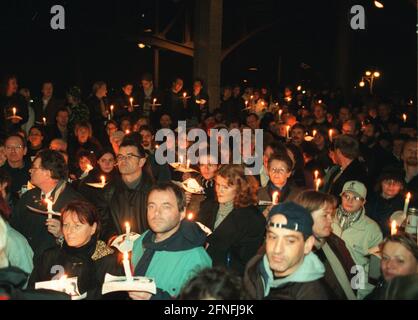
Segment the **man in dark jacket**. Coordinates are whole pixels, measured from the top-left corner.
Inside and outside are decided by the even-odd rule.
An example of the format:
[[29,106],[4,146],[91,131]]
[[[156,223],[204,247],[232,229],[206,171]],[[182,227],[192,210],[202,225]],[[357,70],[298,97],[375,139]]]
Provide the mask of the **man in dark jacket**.
[[324,265],[312,251],[315,240],[312,231],[313,221],[309,211],[293,202],[286,202],[273,207],[269,214],[267,226],[266,245],[266,253],[262,255],[257,255],[248,263],[244,277],[244,284],[251,298],[256,299],[311,300],[320,300],[329,298],[326,285],[323,281],[325,270]]
[[117,156],[117,164],[121,175],[121,179],[116,181],[105,196],[109,199],[109,205],[103,218],[103,240],[114,235],[124,233],[125,223],[129,222],[133,232],[142,233],[148,228],[148,224],[146,216],[147,209],[146,204],[146,198],[151,187],[154,181],[148,162],[145,151],[139,142],[140,140],[139,134],[133,134],[125,137],[120,146]]
[[153,128],[157,128],[159,119],[161,114],[162,106],[162,100],[163,96],[155,86],[154,86],[152,74],[146,73],[141,77],[141,86],[138,92],[138,96],[137,100],[140,107],[142,117],[143,116],[148,117]]
[[325,187],[328,192],[338,198],[346,181],[354,180],[364,183],[368,188],[369,186],[368,174],[358,159],[359,153],[359,144],[356,139],[348,135],[341,135],[334,140],[331,148],[334,162],[340,166],[340,170],[335,171],[328,181],[329,181],[329,185]]
[[62,238],[61,225],[55,214],[50,218],[46,215],[31,210],[28,206],[39,210],[46,211],[47,207],[43,199],[51,200],[53,212],[59,212],[70,200],[82,199],[82,196],[73,190],[66,182],[68,178],[68,167],[61,153],[51,150],[44,150],[37,155],[32,165],[31,172],[31,183],[37,187],[30,190],[25,193],[19,201],[13,211],[11,219],[11,226],[17,230],[25,236],[34,252],[34,262],[45,249],[55,246]]
[[52,82],[47,81],[42,84],[42,96],[34,105],[35,117],[35,121],[42,125],[43,121],[43,117],[45,117],[47,125],[51,125],[55,124],[55,118],[58,110],[63,104],[63,102],[57,99],[53,95],[54,87]]

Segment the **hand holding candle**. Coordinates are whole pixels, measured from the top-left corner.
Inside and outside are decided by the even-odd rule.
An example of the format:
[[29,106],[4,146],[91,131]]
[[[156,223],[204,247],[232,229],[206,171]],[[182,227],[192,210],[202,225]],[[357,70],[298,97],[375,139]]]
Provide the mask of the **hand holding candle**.
[[106,183],[106,179],[104,175],[103,175],[100,177],[102,186],[104,187]]

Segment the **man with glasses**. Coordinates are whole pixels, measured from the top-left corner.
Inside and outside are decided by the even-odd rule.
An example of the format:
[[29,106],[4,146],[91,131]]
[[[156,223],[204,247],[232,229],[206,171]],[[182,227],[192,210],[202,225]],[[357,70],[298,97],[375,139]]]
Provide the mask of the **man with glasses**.
[[30,165],[30,161],[25,158],[27,151],[25,140],[21,136],[17,134],[13,134],[8,137],[5,142],[5,152],[7,160],[4,166],[5,170],[10,174],[12,182],[10,189],[12,197],[13,202],[17,202],[19,198],[19,193],[24,185],[27,185],[27,183],[30,178],[29,171]]
[[[365,277],[363,278],[367,281],[367,276],[369,268],[370,258],[370,254],[369,250],[379,245],[383,238],[382,233],[377,223],[366,216],[364,206],[366,202],[367,190],[364,184],[358,181],[353,180],[345,182],[341,194],[342,203],[337,209],[332,225],[333,233],[343,239],[355,263],[363,269]],[[360,286],[358,293],[359,298],[365,297],[374,288],[366,282],[363,287]]]
[[47,211],[46,199],[52,202],[52,211],[59,212],[69,201],[82,199],[82,196],[75,191],[67,184],[68,174],[68,167],[62,154],[57,151],[46,149],[38,153],[34,161],[30,170],[31,177],[30,181],[35,187],[24,194],[17,204],[12,213],[11,222],[12,227],[24,235],[28,241],[34,252],[34,261],[40,256],[45,249],[49,248],[61,243],[63,241],[59,217],[55,215],[50,218],[45,214],[39,213],[27,207],[29,207],[44,211]]
[[125,223],[129,221],[132,232],[141,233],[148,229],[146,199],[149,191],[153,184],[154,180],[151,171],[147,162],[147,157],[144,149],[140,143],[140,137],[138,133],[133,133],[125,137],[121,144],[116,158],[119,171],[121,175],[121,179],[119,179],[107,190],[106,197],[109,201],[109,205],[104,218],[102,238],[107,239],[112,236],[125,232]]

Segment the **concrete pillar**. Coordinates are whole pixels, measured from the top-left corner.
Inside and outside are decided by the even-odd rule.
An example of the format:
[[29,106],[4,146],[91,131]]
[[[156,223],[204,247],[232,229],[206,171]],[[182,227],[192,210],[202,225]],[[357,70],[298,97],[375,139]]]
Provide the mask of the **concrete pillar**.
[[210,98],[209,107],[211,111],[219,107],[220,95],[221,58],[222,40],[222,26],[223,0],[195,0],[194,31],[194,77],[201,78],[204,82]]

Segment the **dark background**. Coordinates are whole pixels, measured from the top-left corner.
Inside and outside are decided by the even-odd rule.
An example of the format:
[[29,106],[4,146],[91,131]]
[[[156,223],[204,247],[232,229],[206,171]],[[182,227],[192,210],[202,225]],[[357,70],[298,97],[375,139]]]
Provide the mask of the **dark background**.
[[[147,28],[154,28],[155,16],[155,1],[78,1],[51,1],[17,0],[0,2],[0,33],[1,45],[0,74],[13,73],[18,76],[20,87],[30,87],[33,96],[38,95],[42,81],[49,79],[55,82],[58,93],[63,94],[68,87],[74,84],[80,85],[85,95],[89,93],[92,83],[97,80],[107,81],[112,87],[117,87],[122,80],[127,79],[137,82],[144,71],[153,71],[153,50],[149,48],[139,49],[135,38]],[[235,41],[244,33],[271,22],[276,23],[255,36],[231,53],[222,63],[222,84],[241,82],[245,79],[252,83],[277,85],[278,57],[282,57],[281,85],[309,80],[311,86],[319,88],[325,85],[333,86],[336,74],[338,24],[342,16],[349,25],[348,12],[341,12],[341,0],[298,1],[264,0],[224,0],[223,35],[223,46],[226,47]],[[416,18],[417,13],[414,1],[402,0],[383,1],[386,7],[379,10],[373,6],[373,0],[351,2],[363,5],[366,11],[366,30],[350,31],[350,62],[349,69],[353,87],[358,83],[363,72],[370,68],[377,68],[383,75],[375,83],[375,92],[386,93],[398,92],[409,97],[415,97],[417,88],[416,74],[417,68]],[[174,75],[181,75],[185,80],[185,86],[190,88],[193,74],[192,58],[166,51],[160,51],[160,87],[166,88]],[[180,7],[185,5],[193,10],[193,0],[160,0],[160,30],[164,27]],[[63,4],[66,10],[66,30],[51,30],[50,25],[50,8],[55,4]],[[181,20],[168,35],[170,39],[181,41],[183,24]],[[310,65],[309,69],[300,68],[301,62]],[[258,71],[248,71],[252,67]]]

